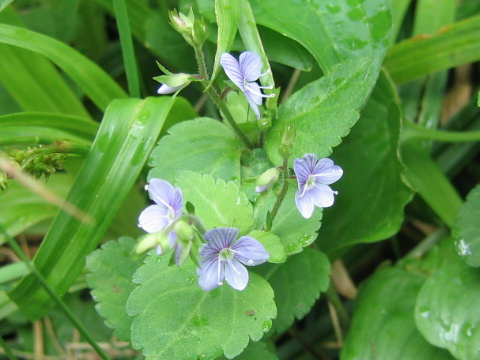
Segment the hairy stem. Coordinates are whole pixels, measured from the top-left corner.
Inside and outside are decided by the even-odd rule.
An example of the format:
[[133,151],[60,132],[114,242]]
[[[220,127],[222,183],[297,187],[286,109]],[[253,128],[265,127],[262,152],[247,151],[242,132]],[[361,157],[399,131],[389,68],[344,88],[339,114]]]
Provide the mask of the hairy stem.
[[288,159],[286,156],[283,160],[283,170],[282,168],[283,176],[283,182],[281,190],[279,195],[270,214],[271,216],[271,222],[273,223],[274,218],[275,218],[288,190]]
[[207,93],[215,104],[223,114],[233,130],[242,141],[249,149],[253,149],[254,145],[252,143],[237,125],[233,117],[225,103],[223,102],[218,93],[214,88],[208,86],[209,82],[209,77],[206,68],[205,60],[203,52],[200,46],[194,47],[196,59],[197,59],[200,74],[202,78],[202,83],[203,83]]

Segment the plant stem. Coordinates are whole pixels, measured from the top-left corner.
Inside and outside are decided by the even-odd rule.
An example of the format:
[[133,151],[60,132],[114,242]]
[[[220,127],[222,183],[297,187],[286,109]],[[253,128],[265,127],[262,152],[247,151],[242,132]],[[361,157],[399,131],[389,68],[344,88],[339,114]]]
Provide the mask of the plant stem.
[[453,143],[470,142],[480,141],[480,131],[470,131],[462,132],[439,130],[428,129],[418,125],[409,122],[405,122],[404,130],[402,136],[402,140],[414,138],[420,138],[433,140]]
[[349,317],[348,313],[340,299],[337,293],[332,284],[331,282],[327,290],[326,295],[328,299],[328,301],[332,304],[335,309],[342,324],[345,328],[348,326],[349,322]]
[[255,147],[238,126],[233,118],[231,113],[225,103],[223,102],[218,93],[213,87],[209,87],[209,78],[206,67],[204,55],[201,46],[195,46],[194,49],[199,68],[199,71],[202,78],[202,83],[203,83],[207,93],[215,104],[223,114],[233,130],[242,141],[249,149],[253,149]]
[[287,193],[289,184],[288,183],[288,159],[286,156],[283,160],[283,182],[281,190],[279,195],[270,214],[272,224],[274,219],[277,214],[280,207]]
[[9,235],[1,223],[0,226],[0,231],[4,234],[10,246],[25,264],[50,296],[64,312],[68,318],[100,356],[103,360],[111,360],[102,348],[101,348],[88,331],[68,307],[60,297],[51,287],[40,272],[36,268],[29,258],[25,255],[20,247],[13,238]]
[[4,349],[5,353],[10,360],[18,360],[16,356],[13,354],[8,346],[1,335],[0,336],[0,346]]

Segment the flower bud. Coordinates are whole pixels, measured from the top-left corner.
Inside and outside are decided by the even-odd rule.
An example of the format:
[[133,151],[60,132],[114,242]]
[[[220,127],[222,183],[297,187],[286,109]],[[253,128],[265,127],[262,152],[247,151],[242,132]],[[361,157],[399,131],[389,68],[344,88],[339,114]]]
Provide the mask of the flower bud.
[[172,27],[183,36],[187,43],[194,47],[203,45],[203,44],[206,39],[207,30],[203,19],[195,19],[192,9],[191,8],[188,16],[177,12],[176,10],[172,11],[169,15],[171,22]]
[[270,168],[259,176],[256,181],[256,187],[255,189],[258,194],[267,190],[268,186],[274,183],[278,180],[279,174],[279,172],[277,168]]
[[157,254],[161,255],[170,248],[170,243],[164,231],[156,233],[148,234],[140,238],[140,239],[135,248],[135,253],[140,254],[145,252],[153,248],[157,247]]
[[296,134],[296,133],[295,129],[293,125],[288,125],[285,129],[282,137],[282,141],[280,146],[279,149],[279,154],[284,158],[288,158],[292,153],[292,148],[295,142]]
[[192,226],[182,220],[176,222],[174,226],[174,230],[177,235],[177,241],[179,241],[185,248],[185,245],[190,244],[193,238],[194,233],[193,232]]

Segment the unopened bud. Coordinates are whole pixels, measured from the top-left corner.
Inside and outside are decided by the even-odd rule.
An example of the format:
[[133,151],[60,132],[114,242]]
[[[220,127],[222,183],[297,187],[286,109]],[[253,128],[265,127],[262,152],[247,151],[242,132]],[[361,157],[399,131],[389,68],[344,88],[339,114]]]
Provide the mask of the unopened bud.
[[179,241],[184,247],[192,241],[194,233],[193,232],[192,226],[185,222],[185,221],[179,220],[181,221],[176,222],[174,226],[174,230],[177,235],[177,241]]
[[[140,239],[135,248],[135,253],[140,254],[145,252],[153,248],[157,247],[157,253],[161,254],[167,251],[170,247],[170,243],[168,238],[164,232],[160,232],[156,233],[148,234],[140,238]],[[160,253],[158,252],[160,247]]]
[[277,181],[279,176],[279,172],[277,168],[270,168],[259,176],[256,181],[256,187],[255,189],[257,193],[259,193],[263,192],[267,189],[269,185],[273,184]]
[[296,132],[294,126],[292,125],[288,125],[285,129],[282,139],[282,145],[290,146],[290,147],[294,145],[296,136]]

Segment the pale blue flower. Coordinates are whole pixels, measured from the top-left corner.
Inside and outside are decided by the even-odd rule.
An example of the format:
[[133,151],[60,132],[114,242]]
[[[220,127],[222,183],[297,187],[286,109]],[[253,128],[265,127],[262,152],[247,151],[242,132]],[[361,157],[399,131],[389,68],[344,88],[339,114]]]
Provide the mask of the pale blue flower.
[[[164,180],[154,178],[150,180],[148,187],[149,197],[157,204],[148,206],[139,216],[139,222],[138,226],[149,233],[156,233],[168,228],[175,220],[181,217],[182,213],[183,201],[181,189],[172,185],[168,182]],[[176,242],[177,236],[174,231],[169,231],[168,236],[171,249],[177,243],[176,254],[180,255],[181,249],[181,245]],[[162,252],[162,247],[158,245],[157,252],[160,256]]]
[[294,164],[294,169],[298,183],[298,189],[295,195],[296,206],[304,218],[309,218],[313,215],[314,205],[322,208],[332,206],[334,202],[334,195],[339,194],[328,186],[341,178],[343,174],[343,170],[330,159],[326,158],[319,160],[315,154],[305,154],[302,159],[295,159]]
[[247,285],[249,278],[248,272],[244,265],[253,266],[263,263],[269,259],[269,254],[260,242],[253,238],[248,236],[243,236],[235,242],[234,241],[240,231],[235,228],[218,228],[205,232],[204,237],[207,243],[203,245],[200,251],[201,267],[197,271],[200,276],[199,280],[199,284],[203,290],[209,291],[223,284],[224,278],[229,285],[238,290],[243,290]]
[[262,105],[262,97],[274,97],[276,94],[263,94],[261,88],[272,89],[272,87],[259,86],[256,82],[259,78],[268,72],[261,74],[262,64],[261,58],[259,55],[249,51],[246,51],[241,53],[238,61],[231,55],[228,53],[222,53],[220,62],[229,79],[244,93],[249,103],[256,115],[257,119],[261,118],[259,107],[257,106]]

